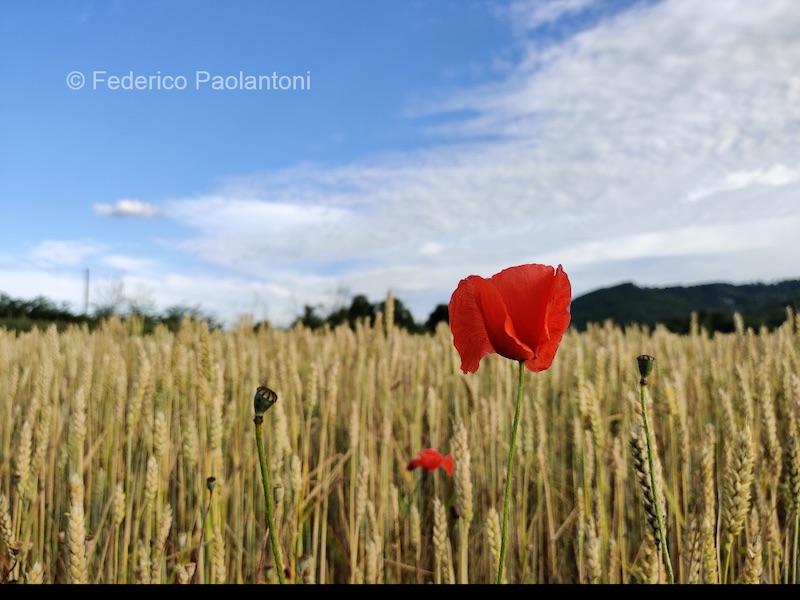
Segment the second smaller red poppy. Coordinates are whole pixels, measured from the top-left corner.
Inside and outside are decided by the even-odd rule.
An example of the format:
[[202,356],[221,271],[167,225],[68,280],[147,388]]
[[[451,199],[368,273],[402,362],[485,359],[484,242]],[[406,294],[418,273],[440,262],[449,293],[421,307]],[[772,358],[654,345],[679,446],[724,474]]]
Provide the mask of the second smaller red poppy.
[[433,449],[425,449],[418,452],[418,458],[411,460],[406,467],[410,471],[420,467],[424,468],[431,472],[442,467],[448,476],[452,476],[454,469],[454,460],[452,454],[444,456],[437,450]]

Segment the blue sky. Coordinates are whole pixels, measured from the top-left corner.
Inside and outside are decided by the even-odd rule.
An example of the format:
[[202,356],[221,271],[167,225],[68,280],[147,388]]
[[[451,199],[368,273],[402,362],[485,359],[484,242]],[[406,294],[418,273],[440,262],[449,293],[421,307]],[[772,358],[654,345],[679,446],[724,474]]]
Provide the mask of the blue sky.
[[[293,1],[3,1],[0,6],[0,291],[18,298],[46,297],[84,310],[84,272],[90,270],[90,308],[124,297],[158,311],[174,305],[196,306],[228,324],[244,313],[285,326],[309,304],[327,311],[361,293],[379,303],[391,288],[420,322],[470,274],[489,276],[505,267],[531,262],[564,266],[576,295],[629,280],[644,286],[764,282],[800,278],[800,35],[800,12],[783,0],[722,0],[602,1],[582,0],[432,1],[305,0]],[[247,77],[260,81],[263,89],[241,89]],[[140,89],[125,89],[127,78],[141,77]],[[212,89],[213,77],[227,84],[227,89]],[[173,80],[185,89],[164,89]]]

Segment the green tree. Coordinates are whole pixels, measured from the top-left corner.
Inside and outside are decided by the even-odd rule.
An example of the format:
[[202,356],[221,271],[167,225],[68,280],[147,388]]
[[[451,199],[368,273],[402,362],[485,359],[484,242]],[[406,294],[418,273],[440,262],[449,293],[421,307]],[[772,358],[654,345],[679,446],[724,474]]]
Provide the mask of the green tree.
[[449,312],[447,304],[438,304],[434,310],[429,316],[424,325],[425,330],[431,333],[434,333],[439,323],[444,322],[449,324]]

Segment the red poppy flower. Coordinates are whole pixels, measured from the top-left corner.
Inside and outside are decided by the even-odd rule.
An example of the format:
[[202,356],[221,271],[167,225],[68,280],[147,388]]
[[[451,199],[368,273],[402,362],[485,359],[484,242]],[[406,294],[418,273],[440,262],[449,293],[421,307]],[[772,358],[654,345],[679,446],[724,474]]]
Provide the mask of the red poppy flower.
[[472,275],[460,281],[449,302],[449,321],[455,347],[461,358],[463,373],[475,373],[483,356],[495,353],[507,358],[522,361],[529,370],[536,372],[550,368],[560,342],[570,322],[571,284],[560,264],[556,270],[552,266],[537,264],[526,264],[505,269],[488,279]]
[[452,455],[443,456],[440,452],[434,449],[425,449],[418,452],[418,458],[411,460],[406,467],[409,471],[419,467],[424,468],[431,472],[440,467],[444,469],[447,474],[451,476],[454,470],[454,460]]

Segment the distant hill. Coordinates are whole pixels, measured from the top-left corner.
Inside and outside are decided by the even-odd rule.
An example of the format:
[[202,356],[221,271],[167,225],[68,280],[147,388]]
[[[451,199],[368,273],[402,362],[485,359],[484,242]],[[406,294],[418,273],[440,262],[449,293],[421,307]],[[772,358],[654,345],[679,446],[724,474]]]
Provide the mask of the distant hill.
[[771,329],[785,322],[787,316],[786,307],[791,307],[796,315],[800,306],[800,279],[770,284],[759,283],[742,285],[715,283],[683,287],[641,288],[630,282],[594,291],[574,299],[571,308],[573,325],[579,330],[584,330],[588,323],[601,323],[610,320],[622,326],[635,323],[652,327],[660,323],[673,331],[683,333],[688,332],[692,313],[696,311],[701,326],[711,331],[734,331],[733,314],[740,313],[746,325],[757,329],[764,325]]

